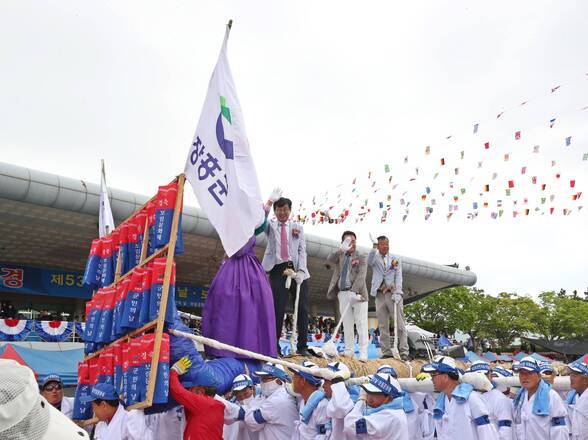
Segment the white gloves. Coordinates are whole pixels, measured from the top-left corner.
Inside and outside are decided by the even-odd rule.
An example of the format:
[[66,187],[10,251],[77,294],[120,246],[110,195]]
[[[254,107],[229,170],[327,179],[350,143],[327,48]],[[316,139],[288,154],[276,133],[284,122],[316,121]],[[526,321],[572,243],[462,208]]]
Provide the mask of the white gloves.
[[393,293],[392,296],[392,298],[396,305],[397,304],[401,304],[403,301],[403,297],[401,294],[397,293]]
[[294,279],[298,285],[301,285],[305,278],[305,275],[303,271],[298,271],[295,276]]
[[348,237],[341,243],[340,250],[344,253],[350,250],[351,248],[351,238]]
[[277,187],[275,188],[274,188],[269,198],[272,202],[275,202],[282,197],[283,192],[281,188]]

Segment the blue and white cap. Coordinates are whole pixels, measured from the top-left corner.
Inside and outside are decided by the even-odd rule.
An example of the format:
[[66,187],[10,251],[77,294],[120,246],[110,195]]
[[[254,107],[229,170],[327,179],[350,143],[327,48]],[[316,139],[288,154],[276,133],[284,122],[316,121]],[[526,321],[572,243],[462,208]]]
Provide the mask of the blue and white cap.
[[98,383],[92,387],[91,395],[80,397],[80,401],[85,403],[97,400],[118,400],[118,395],[113,385],[108,383]]
[[522,369],[530,372],[541,373],[541,367],[538,361],[534,357],[528,356],[522,359],[517,365],[513,365],[513,371],[519,371]]
[[490,365],[486,362],[482,361],[474,361],[466,372],[482,372],[485,374],[492,371],[492,369]]
[[[322,378],[313,375],[304,371],[292,370],[293,373],[300,376],[306,380],[306,381],[315,386],[320,386],[323,382]],[[317,365],[311,361],[305,360],[300,365],[307,368],[317,367]]]
[[47,374],[43,379],[41,383],[41,388],[46,387],[44,386],[51,382],[56,382],[60,384],[62,384],[62,380],[60,376],[56,374]]
[[291,378],[285,371],[284,367],[280,364],[275,364],[270,362],[266,362],[260,371],[256,371],[252,374],[259,377],[269,376],[274,377],[286,382],[291,382]]
[[429,373],[435,372],[446,373],[451,373],[455,374],[459,376],[461,374],[461,370],[457,368],[457,366],[454,359],[450,357],[446,356],[442,356],[432,363],[424,365],[421,369],[421,371]]
[[378,368],[376,373],[385,373],[390,375],[395,378],[399,377],[396,371],[391,365],[385,364],[383,365],[382,365]]
[[237,376],[236,376],[232,383],[232,391],[240,391],[252,386],[253,386],[253,382],[251,378],[251,377],[246,374],[241,374]]
[[512,372],[501,367],[494,367],[492,370],[492,375],[496,377],[501,377],[499,376],[506,377],[511,377],[515,375]]
[[369,382],[360,386],[368,393],[386,394],[395,398],[401,395],[402,391],[399,382],[393,377],[387,373],[378,373],[373,375]]
[[587,355],[581,360],[579,360],[572,363],[568,365],[569,369],[574,372],[584,375],[588,376],[588,355]]
[[551,365],[549,362],[540,362],[540,372],[541,374],[552,373],[556,373],[556,371]]
[[337,377],[340,377],[345,380],[349,378],[351,375],[350,371],[347,365],[340,361],[334,361],[327,364],[328,369],[337,373]]

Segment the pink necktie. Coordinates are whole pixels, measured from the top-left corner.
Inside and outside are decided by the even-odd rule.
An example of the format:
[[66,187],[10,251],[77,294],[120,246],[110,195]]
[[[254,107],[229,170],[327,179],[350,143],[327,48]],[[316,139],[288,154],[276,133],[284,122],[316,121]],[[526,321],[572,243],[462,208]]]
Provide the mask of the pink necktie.
[[281,223],[281,237],[280,242],[281,246],[280,253],[281,259],[284,261],[288,261],[289,259],[288,244],[287,236],[286,227],[285,223]]

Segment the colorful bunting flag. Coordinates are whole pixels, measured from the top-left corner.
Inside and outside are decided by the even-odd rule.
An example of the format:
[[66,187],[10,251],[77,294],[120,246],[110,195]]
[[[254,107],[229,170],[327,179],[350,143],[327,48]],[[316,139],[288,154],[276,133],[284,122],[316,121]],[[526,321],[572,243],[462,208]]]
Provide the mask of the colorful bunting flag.
[[388,164],[385,164],[384,171],[385,169],[385,173],[389,173],[390,172],[390,168]]
[[487,142],[484,144],[484,148],[487,149],[491,148],[490,147],[490,143],[488,142]]
[[571,141],[572,137],[571,136],[567,136],[565,140],[566,146],[570,146],[571,145]]
[[510,156],[509,155],[508,153],[504,155],[504,161],[508,161]]
[[523,168],[522,166],[521,173],[522,174],[526,174],[527,167],[525,165]]
[[521,136],[521,132],[520,131],[516,131],[515,134],[515,140],[520,140]]
[[508,183],[508,187],[510,188],[514,188],[514,182],[513,180],[509,180]]
[[444,166],[445,164],[445,159],[443,158],[440,159],[441,166]]
[[573,188],[575,187],[575,180],[570,180],[570,187]]

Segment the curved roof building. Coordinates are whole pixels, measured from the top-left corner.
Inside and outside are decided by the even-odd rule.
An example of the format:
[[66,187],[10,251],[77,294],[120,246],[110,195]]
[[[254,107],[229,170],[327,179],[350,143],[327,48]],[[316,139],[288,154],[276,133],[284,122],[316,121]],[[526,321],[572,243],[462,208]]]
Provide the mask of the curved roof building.
[[[99,192],[99,184],[74,179],[0,162],[0,262],[47,268],[83,271],[91,242],[97,235]],[[182,227],[184,235],[185,252],[177,258],[178,281],[206,286],[210,283],[216,272],[223,255],[223,250],[215,230],[199,208],[184,206]],[[402,255],[403,273],[406,302],[411,302],[443,288],[459,285],[473,286],[477,279],[473,272],[417,259]],[[311,312],[333,313],[332,303],[325,298],[331,274],[325,259],[328,253],[340,247],[337,241],[307,233],[308,266],[311,274],[310,287]],[[111,203],[114,218],[117,222],[127,218],[150,197],[116,189],[110,189]],[[258,257],[262,255],[266,243],[263,235],[258,238]]]

